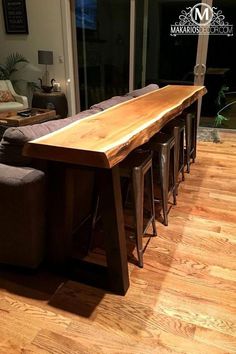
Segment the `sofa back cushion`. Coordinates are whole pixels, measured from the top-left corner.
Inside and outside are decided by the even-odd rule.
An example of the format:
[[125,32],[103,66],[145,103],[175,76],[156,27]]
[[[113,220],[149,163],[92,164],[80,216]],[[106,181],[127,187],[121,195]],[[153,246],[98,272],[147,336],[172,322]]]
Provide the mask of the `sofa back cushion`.
[[140,89],[135,90],[128,93],[127,92],[127,96],[130,96],[134,98],[148,93],[155,90],[159,89],[159,86],[156,84],[150,84]]
[[99,103],[95,104],[92,107],[91,105],[91,109],[99,109],[101,111],[105,110],[111,107],[121,103],[129,100],[133,98],[133,97],[126,95],[128,96],[115,96],[109,99],[103,101]]
[[0,163],[4,163],[9,165],[22,166],[29,166],[32,160],[29,158],[22,155],[23,146],[27,141],[33,140],[50,133],[62,128],[76,121],[84,118],[99,112],[101,110],[90,109],[82,112],[74,116],[63,119],[54,120],[46,122],[39,124],[31,125],[20,127],[12,127],[7,129],[4,134],[0,146]]
[[7,84],[8,81],[6,80],[0,80],[0,90],[9,90],[9,88]]

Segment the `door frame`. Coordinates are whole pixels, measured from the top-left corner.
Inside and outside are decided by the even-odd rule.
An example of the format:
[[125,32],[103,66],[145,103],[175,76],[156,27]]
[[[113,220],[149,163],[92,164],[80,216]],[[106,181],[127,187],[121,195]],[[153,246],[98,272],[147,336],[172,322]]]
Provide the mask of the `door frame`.
[[129,64],[129,91],[133,91],[134,89],[134,76],[135,58],[135,32],[136,20],[135,16],[136,6],[136,0],[130,0],[130,45]]
[[68,102],[69,110],[69,116],[76,114],[77,109],[76,108],[76,76],[74,73],[74,68],[75,59],[74,61],[73,38],[73,15],[72,17],[73,11],[73,4],[74,0],[60,0],[61,13],[62,29],[63,47],[64,51],[64,55],[61,59],[61,63],[64,61],[65,72],[66,90],[66,94]]
[[[196,60],[195,69],[197,65],[198,66],[194,80],[194,84],[197,85],[204,85],[206,69],[207,58],[208,48],[209,38],[209,34],[206,35],[199,35],[198,38],[198,43],[196,56]],[[206,4],[212,7],[213,0],[202,0],[202,4]]]
[[[208,47],[209,39],[209,34],[205,35],[199,35],[198,37],[198,41],[196,57],[196,63],[194,69],[194,85],[200,85],[200,86],[204,85],[205,80],[205,76],[207,68],[206,66],[207,62]],[[199,98],[198,100],[197,119],[197,123],[199,127],[201,115],[202,99],[203,98]],[[202,4],[206,4],[212,7],[213,1],[214,0],[202,0]]]

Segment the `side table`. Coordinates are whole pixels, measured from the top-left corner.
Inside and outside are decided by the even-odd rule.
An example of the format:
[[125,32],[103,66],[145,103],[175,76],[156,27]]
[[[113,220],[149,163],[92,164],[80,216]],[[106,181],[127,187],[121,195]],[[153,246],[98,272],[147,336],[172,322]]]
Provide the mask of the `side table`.
[[1,139],[6,129],[10,127],[18,127],[42,123],[51,120],[62,118],[58,115],[56,115],[56,111],[55,110],[43,109],[32,108],[31,111],[30,115],[26,117],[24,117],[17,115],[17,112],[12,111],[4,112],[0,113],[0,139]]
[[33,95],[32,103],[32,107],[42,108],[55,109],[57,114],[61,116],[61,118],[63,118],[67,117],[68,113],[68,105],[66,97],[64,93],[60,92],[53,92],[47,93],[43,92],[39,92],[35,91]]

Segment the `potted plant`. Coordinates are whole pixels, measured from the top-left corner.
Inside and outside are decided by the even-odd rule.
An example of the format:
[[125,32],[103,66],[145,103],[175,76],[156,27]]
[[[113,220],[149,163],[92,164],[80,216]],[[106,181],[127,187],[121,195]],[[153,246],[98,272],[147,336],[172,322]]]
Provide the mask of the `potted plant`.
[[228,92],[230,88],[224,85],[223,85],[220,91],[219,92],[217,99],[217,104],[220,109],[218,111],[215,118],[215,127],[219,127],[224,121],[228,121],[229,119],[222,114],[223,111],[236,103],[235,99],[233,102],[226,103],[226,95],[235,94],[236,94],[236,92]]
[[29,64],[29,62],[24,56],[19,53],[16,52],[9,55],[7,57],[4,64],[0,64],[0,80],[9,80],[11,81],[14,88],[17,93],[22,94],[21,89],[19,84],[20,82],[24,82],[26,84],[27,88],[30,92],[34,91],[37,88],[39,88],[37,84],[36,83],[32,81],[28,81],[22,78],[15,78],[17,77],[16,73],[22,69],[22,65],[21,67],[20,64]]
[[11,80],[12,76],[12,74],[16,72],[18,70],[17,65],[17,64],[22,63],[29,63],[27,59],[25,57],[18,53],[11,53],[6,59],[4,64],[0,64],[0,79],[3,80]]

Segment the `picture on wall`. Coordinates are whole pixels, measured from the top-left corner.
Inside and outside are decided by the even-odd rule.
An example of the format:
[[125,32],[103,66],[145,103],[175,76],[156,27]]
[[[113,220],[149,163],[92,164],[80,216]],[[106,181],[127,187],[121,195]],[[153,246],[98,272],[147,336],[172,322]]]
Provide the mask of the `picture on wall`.
[[28,34],[28,25],[27,16],[26,5],[25,0],[2,0],[3,9],[5,25],[5,29],[7,34]]

